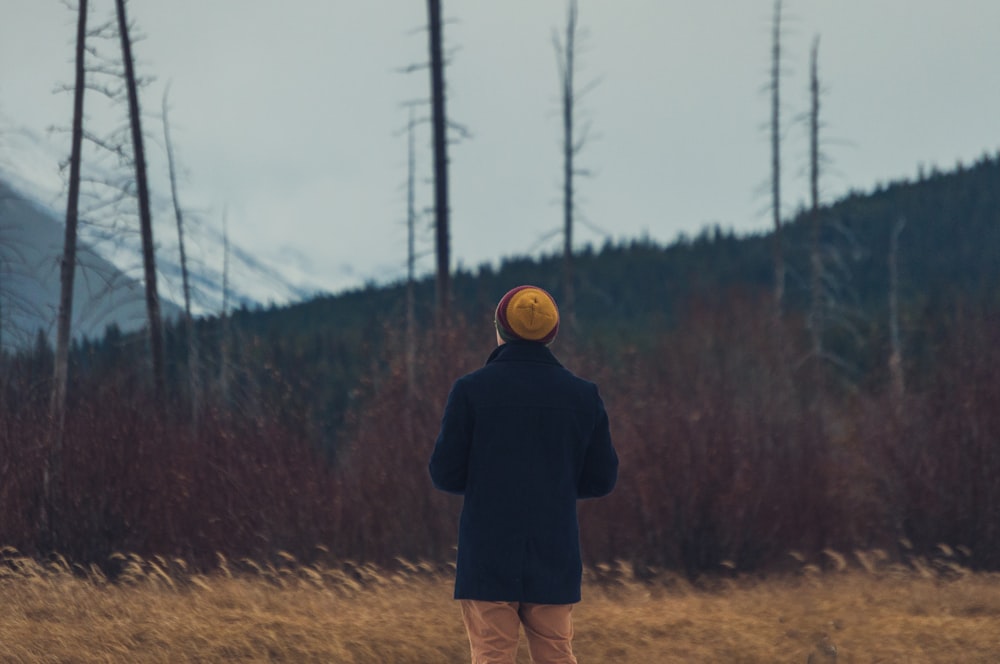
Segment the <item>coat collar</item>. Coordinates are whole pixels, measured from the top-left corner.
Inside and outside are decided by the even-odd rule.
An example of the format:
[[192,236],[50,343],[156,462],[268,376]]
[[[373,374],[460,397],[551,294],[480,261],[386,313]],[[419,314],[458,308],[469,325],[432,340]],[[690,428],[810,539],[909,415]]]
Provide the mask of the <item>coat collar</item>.
[[495,362],[508,361],[537,362],[562,366],[546,345],[536,342],[515,340],[497,346],[491,353],[487,360],[486,365]]

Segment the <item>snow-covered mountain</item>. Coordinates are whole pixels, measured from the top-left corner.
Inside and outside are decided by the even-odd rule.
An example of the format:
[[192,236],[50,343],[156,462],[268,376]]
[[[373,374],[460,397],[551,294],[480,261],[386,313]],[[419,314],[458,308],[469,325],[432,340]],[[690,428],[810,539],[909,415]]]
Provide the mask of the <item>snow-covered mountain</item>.
[[[64,224],[54,211],[0,180],[0,345],[7,350],[21,348],[34,342],[40,329],[53,338],[59,302],[59,267],[64,241]],[[78,249],[74,289],[72,328],[74,336],[98,337],[113,323],[124,331],[138,330],[146,324],[146,313],[143,285],[140,280],[125,273],[87,244],[81,243]],[[160,297],[164,319],[178,316],[180,309],[171,300]]]
[[[0,169],[0,344],[5,349],[22,348],[34,342],[40,329],[53,338],[59,298],[59,267],[64,239],[64,196],[53,193],[51,186],[36,185],[32,178]],[[293,258],[280,266],[253,254],[232,241],[226,243],[222,233],[196,215],[186,215],[185,230],[194,315],[217,315],[223,308],[254,307],[269,303],[284,304],[303,300],[324,291],[307,277]],[[110,224],[82,218],[78,236],[77,269],[74,284],[73,335],[91,337],[101,337],[108,325],[114,324],[124,331],[135,331],[147,324],[138,229],[122,229]],[[170,202],[154,197],[154,229],[158,282],[163,318],[180,316],[183,292],[176,226]],[[228,250],[228,279],[222,276]]]

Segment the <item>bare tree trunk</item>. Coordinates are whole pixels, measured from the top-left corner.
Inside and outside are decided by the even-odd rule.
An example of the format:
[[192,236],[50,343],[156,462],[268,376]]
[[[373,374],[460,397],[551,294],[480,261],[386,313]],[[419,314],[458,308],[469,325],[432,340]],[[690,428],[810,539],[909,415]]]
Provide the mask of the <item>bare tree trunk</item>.
[[180,261],[185,312],[184,321],[187,340],[188,366],[192,432],[196,433],[199,425],[200,411],[199,353],[191,309],[191,294],[184,236],[183,214],[178,195],[174,156],[168,121],[168,87],[163,96],[162,108],[164,137],[168,163],[170,186],[178,234]]
[[53,381],[50,404],[53,432],[53,442],[57,447],[61,442],[65,411],[68,376],[68,354],[70,342],[74,283],[76,260],[76,249],[83,127],[83,118],[85,83],[87,0],[81,0],[78,9],[79,13],[77,33],[73,120],[69,180],[63,254],[60,266],[60,303],[59,307]]
[[775,0],[772,35],[772,63],[770,88],[771,94],[771,177],[772,209],[774,228],[772,243],[775,278],[774,289],[774,300],[776,311],[780,313],[783,305],[785,282],[785,267],[783,250],[781,208],[780,109],[780,99],[781,13],[782,5],[781,0]]
[[818,69],[818,46],[819,40],[817,36],[812,46],[810,68],[811,75],[810,80],[811,105],[810,116],[810,149],[811,235],[810,258],[811,273],[810,278],[811,306],[809,325],[812,338],[814,361],[819,379],[823,360],[824,307],[825,301],[822,287],[823,265],[820,247],[821,225],[819,198],[819,113],[820,107]]
[[415,223],[416,219],[415,206],[415,126],[414,113],[411,106],[408,128],[408,166],[407,189],[407,266],[405,356],[407,379],[407,386],[410,398],[415,394],[416,379],[415,375],[416,353],[415,286]]
[[891,234],[888,258],[889,278],[889,312],[890,354],[888,362],[893,397],[898,408],[905,393],[905,385],[903,369],[902,349],[899,326],[898,283],[898,245],[899,237],[906,223],[905,218],[900,217],[896,222]]
[[222,284],[222,311],[220,321],[220,363],[219,384],[222,402],[228,406],[230,402],[229,372],[230,368],[230,329],[228,313],[229,303],[229,248],[227,216],[224,212],[223,223],[223,246],[224,250]]
[[76,265],[76,252],[82,145],[85,83],[85,66],[88,4],[86,0],[79,0],[78,12],[73,115],[69,181],[63,253],[60,265],[60,300],[57,324],[57,334],[50,405],[50,448],[43,474],[44,510],[43,522],[47,529],[53,528],[53,487],[58,484],[61,465],[67,395],[68,373],[68,359],[71,331],[74,281]]
[[131,133],[134,153],[137,191],[139,207],[147,307],[155,394],[159,403],[165,393],[165,378],[162,324],[157,285],[151,214],[136,80],[124,0],[116,0],[117,15],[128,97]]
[[447,120],[445,106],[445,90],[444,63],[442,51],[442,26],[440,6],[440,0],[428,0],[428,11],[432,114],[434,157],[436,261],[436,304],[439,315],[446,315],[450,308],[449,208],[448,197]]
[[562,308],[563,316],[570,330],[575,327],[575,302],[573,264],[574,161],[576,149],[574,142],[574,108],[575,40],[577,29],[577,0],[569,0],[565,38],[562,49],[556,39],[557,61],[560,68],[563,132],[563,214],[564,218],[563,277],[564,287]]

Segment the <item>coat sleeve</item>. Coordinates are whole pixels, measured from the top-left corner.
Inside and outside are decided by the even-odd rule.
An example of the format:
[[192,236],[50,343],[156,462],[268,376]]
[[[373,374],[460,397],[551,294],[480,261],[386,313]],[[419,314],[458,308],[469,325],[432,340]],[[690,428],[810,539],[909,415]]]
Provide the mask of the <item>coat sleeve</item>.
[[610,436],[609,420],[600,394],[596,395],[598,414],[589,444],[586,450],[582,469],[577,486],[577,498],[595,498],[607,495],[614,489],[617,479],[619,461]]
[[461,495],[465,492],[468,470],[469,453],[472,440],[472,415],[467,398],[464,383],[459,379],[452,387],[447,400],[440,429],[429,464],[429,472],[434,486],[439,490]]

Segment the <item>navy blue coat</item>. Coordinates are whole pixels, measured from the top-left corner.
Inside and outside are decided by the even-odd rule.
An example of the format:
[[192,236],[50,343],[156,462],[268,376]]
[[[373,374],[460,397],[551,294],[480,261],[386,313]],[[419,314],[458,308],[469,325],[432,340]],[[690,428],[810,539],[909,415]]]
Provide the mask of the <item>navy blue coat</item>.
[[533,342],[514,341],[497,347],[484,367],[457,380],[450,392],[428,470],[436,488],[464,496],[459,528],[455,599],[563,604],[579,602],[582,572],[576,500],[606,495],[614,488],[619,462],[610,437],[608,418],[596,385],[573,375],[559,363],[546,346]]

